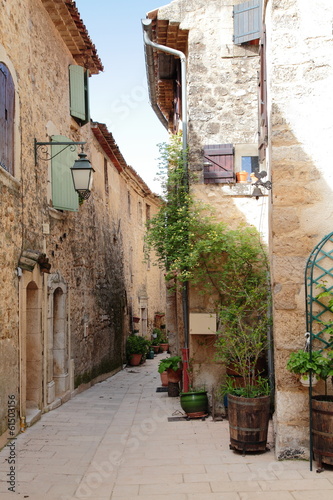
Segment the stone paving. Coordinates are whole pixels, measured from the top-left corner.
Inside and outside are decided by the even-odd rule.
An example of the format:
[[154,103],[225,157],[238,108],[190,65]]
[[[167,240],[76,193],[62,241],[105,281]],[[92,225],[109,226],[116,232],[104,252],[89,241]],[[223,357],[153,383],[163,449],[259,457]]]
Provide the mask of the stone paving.
[[320,474],[309,470],[309,463],[304,461],[275,461],[273,449],[265,453],[245,456],[229,450],[228,421],[213,421],[210,416],[205,420],[167,420],[182,414],[178,398],[169,398],[165,392],[155,392],[161,381],[156,367],[163,354],[139,367],[127,368],[105,381],[76,396],[62,406],[46,414],[33,426],[18,436],[15,442],[15,492],[8,492],[9,450],[6,446],[0,453],[0,500],[19,498],[33,500],[67,500],[81,498],[97,500],[315,500],[333,500],[333,470],[326,470]]

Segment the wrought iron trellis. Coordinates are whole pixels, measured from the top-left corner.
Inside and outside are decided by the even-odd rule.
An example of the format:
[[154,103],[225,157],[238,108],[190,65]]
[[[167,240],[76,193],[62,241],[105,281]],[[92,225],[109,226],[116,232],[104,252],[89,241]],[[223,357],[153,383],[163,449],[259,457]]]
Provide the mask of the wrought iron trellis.
[[[311,355],[314,344],[316,344],[316,350],[324,350],[333,346],[333,341],[330,341],[325,334],[328,327],[323,323],[327,323],[324,318],[325,313],[329,313],[332,319],[332,312],[328,305],[327,300],[318,297],[324,286],[326,291],[333,291],[333,232],[323,238],[316,246],[311,253],[308,259],[305,272],[306,316],[306,323],[307,331],[310,335],[309,340],[309,350]],[[309,396],[310,445],[310,470],[312,470],[313,456],[312,401],[312,377],[310,377]]]

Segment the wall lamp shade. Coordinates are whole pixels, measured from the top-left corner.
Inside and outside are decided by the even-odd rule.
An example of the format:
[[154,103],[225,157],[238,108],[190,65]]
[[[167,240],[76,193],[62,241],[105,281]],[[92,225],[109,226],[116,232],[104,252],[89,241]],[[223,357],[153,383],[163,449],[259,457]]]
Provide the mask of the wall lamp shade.
[[86,154],[82,150],[79,154],[79,158],[74,163],[73,167],[71,167],[71,171],[73,180],[74,188],[78,193],[80,197],[86,200],[89,198],[91,192],[92,178],[92,174],[94,170],[88,159]]

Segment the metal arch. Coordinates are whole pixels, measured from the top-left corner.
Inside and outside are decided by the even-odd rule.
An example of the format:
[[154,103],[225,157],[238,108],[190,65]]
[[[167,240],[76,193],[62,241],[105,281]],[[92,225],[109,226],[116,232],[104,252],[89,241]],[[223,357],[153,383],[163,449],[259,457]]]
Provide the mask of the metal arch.
[[[307,261],[305,273],[305,292],[306,314],[306,328],[310,335],[310,340],[309,349],[311,358],[313,343],[315,341],[319,342],[319,351],[333,346],[333,341],[329,341],[323,336],[328,326],[322,325],[316,333],[313,330],[313,323],[320,324],[320,318],[327,312],[332,312],[322,300],[317,297],[319,293],[318,289],[322,286],[324,282],[330,281],[325,288],[328,291],[333,290],[333,231],[322,239],[316,246],[311,253]],[[312,470],[313,456],[312,419],[312,377],[310,377],[309,398],[310,445],[310,470]],[[314,312],[314,304],[317,308]]]

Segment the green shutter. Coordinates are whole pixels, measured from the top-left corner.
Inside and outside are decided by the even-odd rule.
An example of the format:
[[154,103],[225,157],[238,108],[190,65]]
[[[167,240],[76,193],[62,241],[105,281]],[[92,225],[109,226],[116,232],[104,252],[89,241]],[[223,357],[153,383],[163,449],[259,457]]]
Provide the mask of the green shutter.
[[234,44],[240,44],[255,40],[260,38],[261,24],[261,12],[262,0],[250,0],[242,4],[234,5],[233,11],[234,23]]
[[88,73],[83,67],[76,65],[70,65],[69,68],[70,90],[70,110],[71,116],[78,119],[82,124],[86,123],[89,121],[88,84]]
[[[79,206],[78,195],[74,189],[72,177],[70,169],[73,165],[78,156],[75,146],[75,151],[71,151],[72,148],[68,147],[52,159],[51,168],[52,196],[52,201],[53,207],[61,210],[74,211],[78,211]],[[65,136],[52,136],[52,141],[67,142],[73,142]],[[64,148],[64,146],[51,146],[51,154],[53,156]]]

